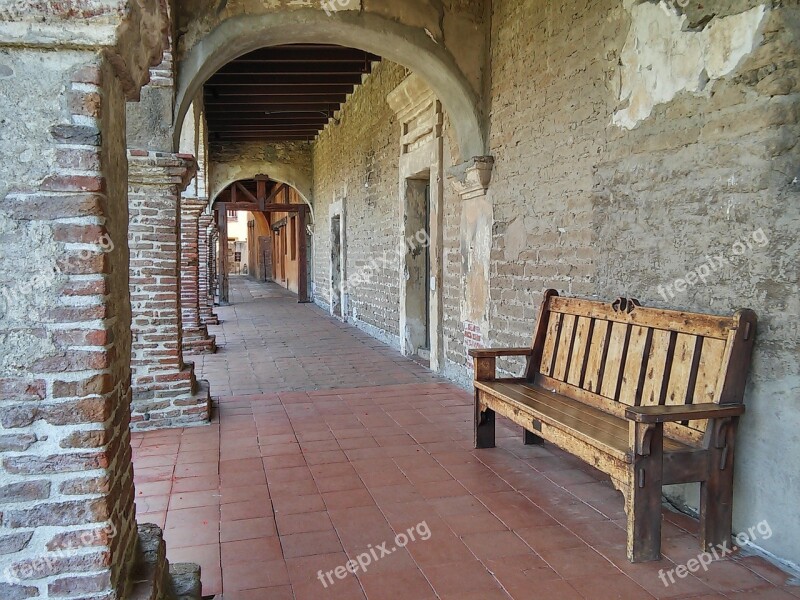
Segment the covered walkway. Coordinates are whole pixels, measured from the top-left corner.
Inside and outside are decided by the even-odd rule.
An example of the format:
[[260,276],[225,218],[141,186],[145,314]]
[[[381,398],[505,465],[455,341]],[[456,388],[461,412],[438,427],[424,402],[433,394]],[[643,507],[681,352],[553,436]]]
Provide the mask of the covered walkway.
[[[670,571],[699,556],[694,520],[665,511],[663,561],[631,565],[625,555],[623,499],[597,472],[551,447],[522,446],[519,430],[499,424],[496,450],[472,450],[472,397],[352,327],[332,319],[314,305],[301,305],[281,287],[231,279],[231,306],[218,308],[221,326],[211,328],[221,349],[217,354],[197,358],[197,370],[220,396],[213,425],[133,434],[137,520],[164,526],[170,560],[200,562],[205,595],[224,594],[224,600],[267,600],[337,598],[352,600],[439,600],[670,598],[790,599],[800,597],[800,588],[786,586],[786,576],[761,559],[734,555],[682,577]],[[350,565],[355,575],[346,572],[347,560],[360,558],[367,566]]]

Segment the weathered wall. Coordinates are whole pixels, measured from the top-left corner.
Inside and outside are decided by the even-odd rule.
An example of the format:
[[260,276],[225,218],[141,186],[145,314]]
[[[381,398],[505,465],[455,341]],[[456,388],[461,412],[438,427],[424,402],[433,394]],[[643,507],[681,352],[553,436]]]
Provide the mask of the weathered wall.
[[340,125],[330,124],[317,140],[313,156],[315,212],[314,237],[314,292],[317,299],[326,304],[330,304],[330,204],[341,199],[346,206],[346,252],[344,269],[349,279],[358,273],[365,274],[364,281],[350,288],[345,305],[350,318],[399,348],[399,284],[401,257],[394,251],[401,241],[400,212],[398,196],[398,169],[400,129],[393,112],[386,102],[386,96],[406,77],[407,71],[395,63],[384,61],[377,65],[362,87],[357,88],[340,114]]
[[[405,250],[401,217],[399,168],[401,126],[385,98],[407,77],[408,71],[395,63],[384,60],[354,93],[340,114],[341,124],[328,126],[314,146],[314,207],[315,211],[313,277],[315,300],[326,307],[330,305],[331,266],[330,211],[332,203],[344,202],[345,210],[345,278],[359,282],[347,287],[345,303],[347,319],[385,341],[399,348],[400,282]],[[461,298],[463,294],[460,239],[461,205],[453,189],[445,182],[442,206],[444,239],[442,260],[443,356],[442,372],[464,384],[470,380],[464,340],[464,324],[461,318]],[[449,119],[446,114],[443,129],[445,143],[443,163],[445,171],[453,164],[458,151]]]
[[[776,554],[800,563],[800,529],[795,501],[799,493],[796,432],[800,424],[797,317],[800,307],[796,261],[800,212],[798,201],[798,8],[773,9],[763,16],[757,1],[690,3],[686,30],[664,7],[646,3],[627,9],[620,3],[579,0],[556,4],[535,1],[499,0],[493,9],[490,152],[497,158],[490,194],[495,210],[495,237],[491,268],[492,338],[487,344],[521,346],[529,342],[541,290],[553,286],[564,293],[612,298],[621,295],[638,297],[644,304],[726,314],[743,305],[759,313],[759,334],[736,460],[735,528],[742,530],[766,518],[777,533],[763,545]],[[709,267],[706,281],[687,286],[675,281],[708,261],[709,254],[731,260],[726,265]],[[676,498],[696,506],[696,490],[675,490]],[[650,70],[661,74],[657,81],[647,78]],[[717,15],[703,28],[707,16]]]

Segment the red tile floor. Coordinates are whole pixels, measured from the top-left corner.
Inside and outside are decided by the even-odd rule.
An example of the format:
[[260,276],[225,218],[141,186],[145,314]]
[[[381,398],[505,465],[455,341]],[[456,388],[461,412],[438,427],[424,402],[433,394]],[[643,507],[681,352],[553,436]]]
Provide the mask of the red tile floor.
[[[418,366],[354,330],[329,319],[316,306],[298,305],[282,291],[234,279],[236,305],[218,309],[224,322],[215,333],[228,329],[215,364],[250,358],[279,365],[296,353],[306,369],[314,368],[309,353],[321,339],[327,370],[345,369],[351,378],[341,376],[326,390],[312,377],[306,390],[281,372],[251,373],[257,386],[291,387],[295,390],[221,396],[215,423],[205,427],[151,432],[133,435],[138,520],[164,526],[170,560],[198,562],[202,567],[204,595],[224,595],[224,600],[344,599],[357,600],[629,599],[658,598],[797,600],[800,587],[787,585],[788,576],[761,559],[735,555],[666,586],[658,575],[699,555],[694,520],[665,510],[662,562],[632,565],[626,561],[623,499],[598,472],[552,447],[523,447],[518,430],[500,421],[496,450],[472,450],[471,394],[420,371]],[[288,342],[286,327],[267,313],[302,316],[303,324]],[[238,312],[258,321],[259,310],[266,311],[256,332],[234,321]],[[237,384],[233,376],[218,380],[210,369],[211,391]],[[343,568],[359,555],[371,564],[351,575]],[[416,538],[399,548],[395,535],[411,530]],[[271,344],[270,326],[282,343]],[[379,362],[381,373],[369,370]]]

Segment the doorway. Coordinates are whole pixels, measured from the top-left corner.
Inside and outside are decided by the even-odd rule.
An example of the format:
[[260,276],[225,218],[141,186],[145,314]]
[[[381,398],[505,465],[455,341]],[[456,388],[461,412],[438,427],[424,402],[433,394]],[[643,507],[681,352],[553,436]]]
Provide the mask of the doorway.
[[406,180],[404,207],[404,241],[405,251],[404,266],[405,291],[404,295],[405,309],[405,321],[402,328],[403,339],[401,340],[404,354],[411,356],[417,356],[426,362],[430,361],[431,340],[431,196],[430,177],[428,171]]
[[341,215],[336,215],[331,218],[331,308],[331,314],[340,319],[344,319],[342,296],[342,274],[341,253],[342,249],[341,230]]

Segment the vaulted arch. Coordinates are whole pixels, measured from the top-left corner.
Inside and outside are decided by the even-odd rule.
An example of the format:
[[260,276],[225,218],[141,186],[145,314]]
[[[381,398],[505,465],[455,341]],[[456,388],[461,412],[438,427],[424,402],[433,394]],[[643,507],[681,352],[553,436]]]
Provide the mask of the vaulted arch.
[[442,103],[453,122],[463,160],[485,154],[485,138],[477,96],[447,50],[428,37],[423,29],[410,27],[374,14],[345,12],[331,16],[320,10],[294,10],[257,15],[241,15],[227,19],[194,45],[179,63],[178,70],[175,123],[181,123],[190,104],[208,78],[231,60],[259,48],[290,43],[328,43],[362,49],[403,65],[422,76]]

